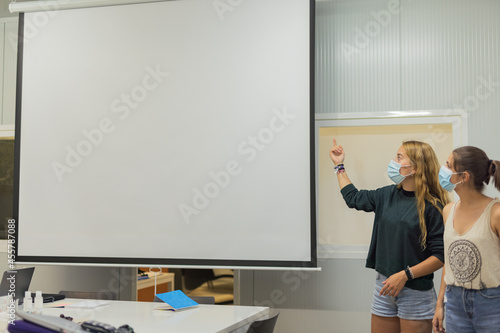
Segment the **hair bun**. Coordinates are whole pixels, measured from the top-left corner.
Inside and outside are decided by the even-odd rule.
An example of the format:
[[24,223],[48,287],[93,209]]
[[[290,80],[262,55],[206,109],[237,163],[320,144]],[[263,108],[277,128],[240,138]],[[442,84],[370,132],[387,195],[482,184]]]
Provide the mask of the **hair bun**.
[[498,161],[490,160],[489,161],[489,166],[488,173],[490,176],[494,176],[497,168],[497,165]]

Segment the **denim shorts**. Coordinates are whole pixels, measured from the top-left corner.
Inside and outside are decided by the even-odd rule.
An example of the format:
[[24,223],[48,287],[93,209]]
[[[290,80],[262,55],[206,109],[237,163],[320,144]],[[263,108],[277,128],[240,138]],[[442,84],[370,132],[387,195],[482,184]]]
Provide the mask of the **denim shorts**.
[[446,286],[445,321],[445,327],[447,332],[474,333],[496,333],[500,332],[500,287],[475,290],[454,286]]
[[381,296],[380,292],[383,286],[382,282],[388,278],[378,273],[377,274],[372,305],[372,314],[384,317],[399,317],[400,319],[411,320],[426,320],[433,319],[437,298],[434,288],[424,291],[416,290],[405,287],[400,292],[397,297],[389,296]]

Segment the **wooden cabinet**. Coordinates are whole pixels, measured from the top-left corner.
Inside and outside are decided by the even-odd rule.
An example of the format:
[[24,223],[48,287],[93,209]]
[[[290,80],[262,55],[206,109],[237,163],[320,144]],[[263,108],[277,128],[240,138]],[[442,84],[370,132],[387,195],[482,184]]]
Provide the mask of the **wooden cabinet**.
[[[150,278],[142,279],[137,281],[137,301],[152,302],[154,298],[155,294],[155,273],[147,273]],[[156,277],[156,294],[162,293],[174,290],[175,286],[174,281],[175,273],[159,273]]]

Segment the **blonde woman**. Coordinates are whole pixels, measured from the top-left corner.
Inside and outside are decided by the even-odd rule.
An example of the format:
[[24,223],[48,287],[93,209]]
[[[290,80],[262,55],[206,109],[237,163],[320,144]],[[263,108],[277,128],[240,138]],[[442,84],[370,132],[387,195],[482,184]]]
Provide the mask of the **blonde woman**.
[[[440,170],[440,182],[444,189],[456,192],[460,199],[458,202],[448,204],[444,209],[445,230],[444,234],[445,254],[445,265],[433,323],[435,332],[445,332],[443,323],[446,307],[446,329],[450,332],[470,333],[477,332],[487,333],[500,332],[500,200],[483,195],[484,185],[493,180],[495,187],[500,191],[500,162],[489,159],[485,152],[477,147],[465,146],[454,150]],[[445,293],[447,301],[444,307]]]
[[330,152],[343,198],[349,207],[368,212],[375,212],[375,216],[371,242],[365,267],[376,269],[377,275],[372,305],[371,333],[431,332],[436,300],[436,295],[433,284],[433,272],[441,268],[444,262],[443,243],[443,229],[442,209],[448,202],[448,195],[439,184],[438,174],[440,165],[433,149],[426,143],[415,141],[405,141],[398,150],[394,159],[389,162],[387,173],[396,184],[373,190],[359,190],[352,184],[347,175],[348,166],[343,165],[345,154],[344,149],[334,141]]

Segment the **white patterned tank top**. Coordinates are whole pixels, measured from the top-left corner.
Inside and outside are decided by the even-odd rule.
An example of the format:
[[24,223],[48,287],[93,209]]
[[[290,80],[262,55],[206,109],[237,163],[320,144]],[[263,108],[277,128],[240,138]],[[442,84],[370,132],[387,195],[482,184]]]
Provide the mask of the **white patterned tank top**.
[[459,286],[470,289],[477,289],[494,288],[500,286],[500,240],[491,227],[490,215],[493,204],[500,201],[497,197],[489,203],[478,219],[469,230],[460,235],[454,228],[454,216],[457,203],[454,204],[446,221],[444,235],[445,257],[445,281],[447,285],[452,285]]

